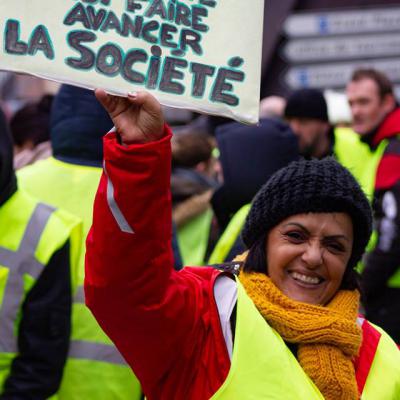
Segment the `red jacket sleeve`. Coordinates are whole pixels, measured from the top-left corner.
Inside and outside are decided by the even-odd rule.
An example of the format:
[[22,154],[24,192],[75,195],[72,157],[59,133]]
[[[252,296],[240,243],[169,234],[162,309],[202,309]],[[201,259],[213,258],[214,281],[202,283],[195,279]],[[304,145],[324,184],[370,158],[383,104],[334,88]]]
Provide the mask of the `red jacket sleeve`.
[[[213,347],[205,366],[215,370],[215,381],[211,386],[211,392],[222,383],[229,369],[229,361],[221,333],[210,335],[210,325],[218,326],[215,303],[210,313],[210,304],[214,303],[211,280],[199,273],[193,273],[188,269],[178,273],[174,271],[171,244],[170,166],[171,162],[170,131],[166,126],[164,138],[156,142],[126,146],[119,145],[115,133],[108,134],[104,140],[104,170],[95,200],[93,223],[87,239],[85,290],[87,304],[104,330],[116,345],[136,374],[149,398],[180,398],[177,393],[189,393],[194,377],[187,374],[196,374],[196,368],[187,368],[204,360],[204,347]],[[168,386],[168,382],[176,382],[175,386]]]

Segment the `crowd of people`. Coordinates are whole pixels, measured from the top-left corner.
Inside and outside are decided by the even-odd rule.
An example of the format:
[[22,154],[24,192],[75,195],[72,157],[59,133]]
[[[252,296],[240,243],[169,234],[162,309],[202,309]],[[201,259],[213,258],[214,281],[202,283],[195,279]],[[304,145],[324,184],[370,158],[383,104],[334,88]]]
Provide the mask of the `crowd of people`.
[[345,90],[353,122],[332,123],[324,93],[314,88],[298,89],[285,99],[273,96],[260,101],[260,124],[248,126],[220,118],[200,116],[184,126],[170,126],[157,100],[147,92],[129,93],[125,98],[62,84],[57,94],[26,105],[9,118],[0,113],[0,400],[37,399],[96,399],[103,400],[178,399],[400,399],[400,118],[400,110],[390,81],[382,72],[372,69],[355,70]]

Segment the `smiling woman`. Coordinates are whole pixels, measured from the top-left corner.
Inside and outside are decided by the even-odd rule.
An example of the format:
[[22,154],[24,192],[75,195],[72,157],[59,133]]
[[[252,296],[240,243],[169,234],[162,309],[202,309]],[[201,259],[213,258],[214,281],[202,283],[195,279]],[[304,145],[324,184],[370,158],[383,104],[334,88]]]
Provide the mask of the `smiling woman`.
[[269,231],[266,250],[268,274],[275,285],[287,296],[294,300],[314,304],[324,305],[334,296],[341,285],[344,273],[351,254],[353,239],[353,231],[351,219],[346,213],[310,213],[308,214],[300,214],[288,218]]
[[239,263],[202,267],[187,267],[178,272],[174,271],[170,247],[171,223],[170,168],[171,163],[170,130],[163,122],[160,106],[152,96],[142,92],[123,99],[98,91],[97,95],[112,117],[117,130],[105,138],[105,169],[95,201],[93,226],[87,240],[85,293],[87,303],[104,330],[115,343],[141,382],[147,399],[204,400],[208,399],[367,400],[382,400],[400,398],[400,354],[395,344],[386,333],[358,316],[360,298],[355,267],[362,255],[371,233],[372,219],[369,203],[353,176],[333,159],[294,162],[271,177],[254,199],[241,236],[249,251],[241,256],[244,264],[237,275]]
[[[250,251],[246,261],[245,271],[267,272],[273,281],[285,294],[294,299],[316,304],[325,305],[340,287],[353,290],[357,288],[357,274],[354,268],[357,262],[361,257],[371,233],[372,218],[370,208],[364,194],[351,174],[332,159],[294,162],[284,170],[278,171],[260,191],[255,199],[244,228],[243,239]],[[291,286],[298,290],[301,286],[304,290],[293,297]],[[311,287],[307,289],[304,286],[306,280]],[[306,301],[308,295],[312,296]]]
[[[243,273],[239,277],[247,293],[265,319],[281,336],[284,340],[296,346],[296,352],[300,365],[327,399],[343,398],[340,393],[346,393],[353,399],[358,397],[357,384],[352,358],[359,353],[362,332],[357,332],[356,320],[359,302],[355,265],[360,258],[370,236],[372,220],[370,207],[364,194],[355,180],[349,172],[332,159],[295,162],[274,174],[259,192],[254,200],[243,230],[243,239],[249,250]],[[343,339],[336,341],[334,329],[326,329],[326,321],[333,322],[336,317],[342,321]],[[293,335],[292,320],[296,321],[296,334]],[[342,371],[336,371],[331,365],[341,365]],[[319,312],[324,319],[318,320]],[[275,318],[279,310],[280,319]]]

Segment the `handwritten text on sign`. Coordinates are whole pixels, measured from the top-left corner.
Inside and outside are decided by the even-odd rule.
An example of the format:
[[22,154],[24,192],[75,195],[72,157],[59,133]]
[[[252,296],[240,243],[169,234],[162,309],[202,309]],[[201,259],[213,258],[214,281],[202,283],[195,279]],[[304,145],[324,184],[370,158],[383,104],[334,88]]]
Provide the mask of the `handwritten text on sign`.
[[258,0],[232,5],[232,0],[52,0],[30,1],[26,0],[0,3],[0,16],[3,48],[0,54],[0,68],[30,73],[48,78],[91,88],[100,87],[117,94],[125,94],[129,91],[145,89],[153,92],[163,104],[232,117],[244,121],[255,122],[258,118],[263,0]]

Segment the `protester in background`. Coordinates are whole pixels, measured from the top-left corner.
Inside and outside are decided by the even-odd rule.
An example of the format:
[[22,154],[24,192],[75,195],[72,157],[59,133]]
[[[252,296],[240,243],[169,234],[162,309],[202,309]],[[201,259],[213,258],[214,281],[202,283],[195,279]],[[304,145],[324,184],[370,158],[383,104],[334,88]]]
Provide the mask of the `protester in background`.
[[285,110],[285,117],[291,128],[298,138],[299,142],[300,153],[306,158],[321,158],[332,155],[343,165],[350,170],[357,179],[368,196],[371,200],[371,191],[364,181],[360,180],[360,175],[359,171],[363,171],[365,167],[365,159],[369,157],[370,151],[367,144],[360,142],[359,137],[351,128],[340,126],[334,126],[329,123],[327,103],[321,91],[309,88],[295,91],[289,96]]
[[300,153],[307,158],[315,157],[320,158],[333,154],[334,137],[332,128],[329,123],[327,105],[322,92],[316,89],[299,89],[291,94],[287,100],[287,103],[284,111],[284,115],[294,133],[298,137]]
[[[170,210],[170,146],[171,130],[164,124],[159,103],[149,93],[130,94],[128,99],[111,96],[99,90],[97,96],[113,117],[116,132],[106,136],[104,169],[94,208],[94,221],[87,240],[86,273],[85,287],[87,303],[105,330],[115,342],[139,378],[148,399],[328,399],[394,399],[400,395],[400,353],[390,337],[364,320],[358,320],[359,295],[354,267],[362,255],[371,231],[371,212],[367,199],[351,174],[334,160],[295,162],[275,174],[256,196],[245,225],[243,239],[250,249],[239,277],[235,279],[232,272],[239,270],[234,262],[230,270],[219,271],[211,267],[185,268],[179,272],[173,271],[170,244],[171,221]],[[117,218],[112,210],[117,208],[125,219]],[[109,184],[115,189],[111,196],[106,194]]]
[[22,168],[23,166],[31,164],[38,160],[47,158],[51,156],[51,150],[49,124],[51,106],[53,99],[53,95],[44,95],[41,100],[36,103],[29,103],[16,112],[13,116],[10,122],[10,126],[14,142],[14,149],[15,153],[14,160],[14,165],[16,169]]
[[[53,157],[40,161],[19,171],[18,177],[23,188],[43,201],[66,210],[83,219],[85,237],[92,222],[92,210],[94,197],[102,171],[102,135],[112,127],[112,122],[105,110],[100,106],[91,91],[67,85],[62,85],[53,103],[50,126]],[[135,400],[141,398],[140,385],[130,369],[112,343],[99,326],[85,305],[83,289],[85,242],[84,237],[80,244],[81,250],[78,274],[78,289],[73,300],[73,323],[67,363],[65,368],[61,386],[57,394],[59,400],[89,399],[102,400]]]
[[[400,129],[400,110],[395,99],[391,82],[383,73],[372,69],[359,69],[354,72],[350,81],[347,86],[347,94],[353,118],[353,128],[359,135],[361,141],[369,146],[370,154],[363,157],[362,167],[357,170],[358,178],[372,195],[375,217],[376,244],[365,260],[365,268],[362,275],[362,284],[365,296],[364,302],[367,316],[370,320],[382,326],[400,344],[400,189],[400,143],[399,139]],[[348,158],[357,157],[356,153],[349,151]]]
[[261,120],[258,126],[247,126],[234,122],[217,128],[216,137],[220,154],[220,162],[222,167],[223,183],[213,195],[212,204],[222,235],[211,255],[209,263],[221,263],[227,260],[232,260],[234,256],[241,253],[245,249],[240,237],[241,230],[250,207],[250,203],[257,192],[269,177],[276,171],[298,158],[298,148],[297,141],[287,124],[277,119],[266,118]]
[[3,114],[0,111],[0,300],[0,400],[31,399],[46,399],[52,396],[59,388],[68,351],[71,322],[71,308],[74,279],[79,255],[79,243],[82,239],[81,225],[79,220],[64,212],[43,203],[29,196],[25,191],[18,189],[13,164],[13,156],[11,136]]
[[208,133],[193,129],[182,131],[173,138],[172,145],[172,163],[171,188],[173,207],[173,221],[177,229],[178,244],[184,265],[203,265],[215,240],[212,222],[213,214],[210,203],[211,197],[217,185],[214,168],[216,161],[213,156],[214,140]]

